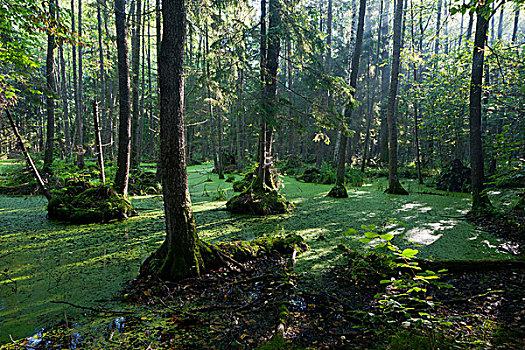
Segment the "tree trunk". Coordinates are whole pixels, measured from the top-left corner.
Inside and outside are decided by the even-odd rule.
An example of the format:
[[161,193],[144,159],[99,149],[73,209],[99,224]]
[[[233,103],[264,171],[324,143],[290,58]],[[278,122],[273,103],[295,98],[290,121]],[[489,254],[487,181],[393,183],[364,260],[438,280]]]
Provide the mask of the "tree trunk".
[[[53,33],[49,30],[47,37],[46,77],[46,97],[47,119],[46,148],[45,146],[43,172],[50,175],[54,156],[55,128],[55,97],[56,91],[55,76],[54,61],[55,37]],[[50,21],[52,22],[56,20],[55,16],[56,12],[55,6],[56,6],[54,1],[49,1],[49,13]]]
[[387,116],[389,132],[389,188],[384,192],[391,194],[400,194],[407,195],[408,193],[401,185],[398,178],[397,169],[398,166],[397,161],[397,114],[397,105],[396,101],[399,81],[400,59],[400,54],[402,45],[403,11],[403,0],[398,0],[396,4],[394,23],[392,65],[389,100]]
[[99,96],[101,102],[100,115],[99,119],[103,126],[103,135],[107,134],[106,128],[107,130],[106,113],[106,84],[105,73],[104,52],[102,36],[102,26],[101,5],[97,0],[97,26],[98,34],[99,56],[99,65],[100,87],[100,91]]
[[100,132],[99,120],[98,105],[98,101],[94,99],[93,104],[93,110],[94,126],[95,140],[95,144],[100,172],[100,179],[102,183],[105,183],[105,171],[104,162],[103,151]]
[[132,87],[132,126],[131,159],[131,168],[138,169],[140,161],[139,152],[140,143],[139,138],[139,122],[140,112],[139,101],[140,87],[139,89],[140,81],[140,47],[141,15],[142,8],[141,0],[136,0],[136,12],[134,18],[134,25],[132,41],[132,74],[133,78]]
[[[83,54],[82,47],[80,44],[78,47],[78,93],[77,130],[78,134],[77,137],[79,149],[78,150],[77,164],[80,169],[84,169],[84,156],[85,152],[84,145],[84,141],[83,110]],[[78,33],[79,41],[82,41],[82,0],[78,0]]]
[[192,276],[199,276],[202,267],[202,263],[198,249],[198,239],[195,222],[192,211],[187,179],[186,162],[184,148],[184,124],[183,119],[184,97],[183,66],[184,46],[186,27],[186,11],[183,0],[163,0],[162,5],[163,18],[168,19],[164,21],[162,45],[159,60],[160,108],[160,162],[162,169],[161,173],[166,221],[166,238],[163,244],[156,253],[146,261],[140,270],[148,270],[148,265],[158,259],[161,263],[154,270],[162,279],[176,280]]
[[[362,46],[366,8],[366,0],[360,0],[359,15],[358,19],[357,30],[350,75],[350,85],[354,90],[353,95],[355,96],[356,92],[357,82]],[[344,130],[345,126],[344,125],[340,128],[342,133],[338,153],[338,161],[337,166],[336,181],[335,185],[329,193],[328,196],[338,198],[346,198],[348,195],[345,186],[345,173],[346,145],[348,136],[345,134]],[[352,110],[354,106],[348,104],[345,108],[345,122],[352,122]]]
[[60,45],[59,48],[60,61],[61,71],[61,89],[62,107],[62,118],[64,125],[65,151],[66,159],[69,159],[71,155],[71,140],[69,112],[68,91],[66,81],[66,67],[63,50],[63,45]]
[[474,46],[473,55],[472,71],[470,89],[470,152],[472,184],[472,193],[473,199],[472,208],[472,212],[478,212],[490,206],[490,202],[484,190],[484,170],[482,141],[481,118],[482,86],[485,44],[487,39],[488,20],[484,14],[488,9],[486,5],[480,5],[477,9],[477,19]]
[[516,3],[516,7],[514,19],[514,23],[511,41],[513,44],[517,43],[517,34],[519,25],[519,21],[520,9],[518,5]]
[[388,160],[388,125],[386,116],[388,105],[388,81],[389,73],[388,50],[388,27],[389,23],[388,18],[389,4],[389,0],[385,0],[384,2],[385,6],[384,11],[382,7],[383,1],[381,1],[380,18],[382,43],[381,64],[381,102],[380,137],[379,141],[380,145],[380,160],[382,164],[387,164]]
[[125,4],[125,0],[115,0],[115,6],[117,45],[118,65],[119,87],[119,137],[118,148],[117,169],[115,177],[115,188],[118,193],[127,196],[129,177],[130,161],[131,139],[131,124],[130,101],[130,85],[129,66],[126,23]]
[[436,21],[436,33],[434,49],[434,54],[437,55],[439,54],[440,38],[441,21],[442,5],[442,0],[438,0],[437,8]]
[[6,114],[14,133],[17,140],[19,146],[26,159],[27,164],[35,177],[36,181],[42,192],[48,201],[51,200],[51,196],[50,192],[46,186],[39,173],[34,163],[27,150],[19,132],[13,119],[9,111],[6,108]]

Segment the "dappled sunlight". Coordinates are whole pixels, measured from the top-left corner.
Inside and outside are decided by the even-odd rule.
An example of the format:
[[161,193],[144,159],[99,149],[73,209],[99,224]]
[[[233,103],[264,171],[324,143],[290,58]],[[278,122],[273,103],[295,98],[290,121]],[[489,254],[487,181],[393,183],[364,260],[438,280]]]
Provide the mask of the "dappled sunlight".
[[426,228],[414,228],[407,231],[404,237],[411,242],[418,244],[424,245],[428,245],[433,243],[443,236],[440,234],[433,234],[437,231],[432,229]]

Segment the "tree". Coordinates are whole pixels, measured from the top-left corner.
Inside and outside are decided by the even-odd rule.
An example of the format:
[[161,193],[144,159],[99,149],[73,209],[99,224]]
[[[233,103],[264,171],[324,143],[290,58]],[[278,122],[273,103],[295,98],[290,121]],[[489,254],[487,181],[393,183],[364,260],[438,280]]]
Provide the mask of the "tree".
[[141,21],[142,17],[141,12],[142,11],[141,0],[136,0],[136,12],[134,18],[134,28],[132,38],[132,71],[133,75],[132,94],[132,138],[131,147],[132,145],[131,154],[131,168],[139,168],[140,160],[140,147],[139,118],[140,114],[139,99],[140,88],[139,87],[140,78],[139,74],[140,70],[140,45],[141,41],[140,39]]
[[160,163],[166,221],[166,238],[162,246],[142,265],[141,272],[150,270],[165,279],[174,280],[192,276],[199,276],[202,265],[198,248],[198,238],[192,210],[187,179],[186,161],[184,147],[184,92],[183,67],[184,45],[186,37],[186,11],[184,0],[162,0],[162,14],[164,19],[170,19],[163,21],[163,34],[159,60],[160,108]]
[[[51,168],[53,161],[53,157],[55,138],[55,97],[56,89],[54,64],[55,62],[54,52],[56,44],[55,41],[55,36],[52,28],[48,29],[46,67],[46,85],[47,89],[46,94],[47,122],[46,145],[44,156],[44,161],[43,172],[49,174],[51,173]],[[49,16],[51,21],[55,21],[56,5],[54,1],[49,1]]]
[[[343,124],[341,139],[339,143],[336,180],[335,185],[329,193],[328,196],[336,198],[346,198],[348,195],[345,185],[345,173],[346,151],[346,145],[348,138],[348,136],[344,129],[345,127]],[[362,45],[365,19],[366,5],[366,0],[360,0],[359,17],[354,50],[353,54],[351,71],[350,76],[350,85],[353,90],[354,96],[357,85],[357,80],[359,68]],[[345,107],[344,118],[346,122],[352,121],[352,113],[354,106],[350,100]]]
[[117,42],[119,89],[119,135],[117,165],[117,171],[115,177],[115,188],[118,193],[126,196],[128,189],[130,162],[131,140],[131,121],[130,98],[130,87],[129,64],[127,37],[127,32],[125,6],[125,0],[115,0],[115,7]]
[[398,157],[397,150],[397,105],[396,101],[399,81],[400,58],[401,48],[403,43],[402,40],[403,4],[403,0],[397,0],[394,21],[394,26],[393,47],[391,76],[387,115],[389,138],[389,186],[385,192],[391,194],[400,194],[407,195],[408,193],[401,185],[398,178],[397,169],[398,166],[397,161]]
[[472,184],[472,195],[473,199],[472,206],[472,212],[478,212],[490,206],[490,202],[484,190],[484,167],[482,141],[481,118],[482,86],[484,66],[484,54],[488,28],[490,11],[488,5],[484,4],[476,7],[476,26],[472,64],[472,70],[470,88],[470,153]]

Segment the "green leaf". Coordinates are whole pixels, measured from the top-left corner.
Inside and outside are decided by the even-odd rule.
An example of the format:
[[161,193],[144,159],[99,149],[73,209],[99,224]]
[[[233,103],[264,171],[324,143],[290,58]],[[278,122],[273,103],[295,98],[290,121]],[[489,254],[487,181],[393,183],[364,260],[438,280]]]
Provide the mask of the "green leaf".
[[391,282],[391,280],[382,280],[381,279],[380,284],[386,284]]
[[347,229],[344,233],[346,234],[344,235],[355,235],[357,232],[357,230],[352,228]]
[[368,238],[362,238],[358,240],[362,243],[368,243],[372,241],[372,239]]
[[388,241],[392,240],[394,236],[393,234],[387,233],[389,234],[385,234],[378,236],[382,239]]
[[405,249],[401,253],[403,257],[414,257],[418,252],[418,250],[414,249],[407,249],[409,248]]
[[379,237],[379,235],[375,233],[371,232],[365,232],[365,237],[370,238],[375,238]]

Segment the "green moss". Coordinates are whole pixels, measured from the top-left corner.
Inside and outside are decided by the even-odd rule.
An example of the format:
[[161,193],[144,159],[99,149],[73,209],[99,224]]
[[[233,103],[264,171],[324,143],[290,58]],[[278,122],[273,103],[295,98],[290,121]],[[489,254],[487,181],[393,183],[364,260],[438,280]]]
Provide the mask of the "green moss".
[[265,192],[257,192],[255,193],[248,189],[244,192],[230,199],[226,205],[227,210],[235,214],[267,215],[288,213],[292,209],[292,205],[282,196],[277,191]]
[[58,220],[65,221],[77,224],[94,223],[106,223],[112,220],[119,220],[127,218],[128,214],[133,212],[132,206],[130,202],[118,194],[108,186],[104,185],[99,185],[95,186],[88,182],[73,180],[67,183],[64,189],[53,192],[53,197],[49,202],[47,207],[48,211],[48,217],[53,220]]

